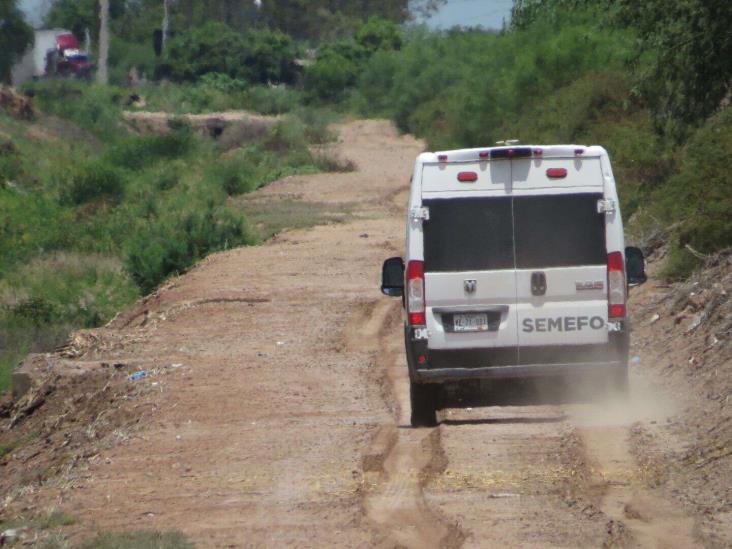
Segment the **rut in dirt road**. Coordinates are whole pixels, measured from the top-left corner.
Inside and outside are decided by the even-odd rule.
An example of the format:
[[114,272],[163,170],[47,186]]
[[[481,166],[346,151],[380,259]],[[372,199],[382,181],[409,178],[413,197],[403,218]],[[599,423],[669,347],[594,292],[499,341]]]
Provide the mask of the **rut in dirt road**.
[[464,535],[455,524],[447,524],[446,519],[427,506],[422,492],[424,483],[433,475],[441,472],[445,464],[440,445],[438,429],[412,429],[409,424],[409,381],[403,351],[390,335],[401,330],[401,320],[397,303],[382,300],[367,315],[358,317],[352,323],[347,340],[350,346],[380,349],[377,362],[385,377],[387,397],[392,403],[395,424],[382,425],[364,456],[364,482],[366,515],[383,537],[379,544],[408,548],[459,547],[464,539]]

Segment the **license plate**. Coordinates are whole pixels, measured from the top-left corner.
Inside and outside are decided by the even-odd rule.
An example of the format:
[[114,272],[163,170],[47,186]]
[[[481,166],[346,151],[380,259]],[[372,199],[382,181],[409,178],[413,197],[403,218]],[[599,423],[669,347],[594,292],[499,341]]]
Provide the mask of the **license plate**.
[[489,321],[487,313],[462,313],[453,315],[453,328],[455,332],[472,332],[489,331]]

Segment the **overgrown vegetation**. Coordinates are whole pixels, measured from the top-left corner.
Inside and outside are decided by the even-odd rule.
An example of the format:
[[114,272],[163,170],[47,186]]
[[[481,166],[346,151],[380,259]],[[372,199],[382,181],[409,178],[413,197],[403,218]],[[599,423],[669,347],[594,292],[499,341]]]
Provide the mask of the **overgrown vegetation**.
[[303,111],[282,118],[258,139],[226,144],[226,150],[215,141],[199,137],[183,119],[172,119],[166,133],[143,135],[130,133],[122,119],[122,90],[70,81],[48,81],[31,86],[37,105],[61,118],[44,118],[32,126],[0,113],[0,157],[3,169],[0,193],[0,391],[8,388],[10,373],[28,351],[47,351],[63,342],[71,329],[98,327],[141,294],[150,292],[167,277],[181,272],[209,253],[256,241],[241,211],[230,204],[228,198],[249,192],[286,175],[315,172],[324,168],[337,169],[309,150],[309,144],[327,142],[332,136],[326,126],[334,119],[325,111]]
[[605,146],[612,156],[628,228],[642,227],[664,232],[671,247],[664,274],[671,279],[686,278],[704,255],[732,246],[732,204],[723,189],[726,175],[722,159],[730,159],[728,106],[732,87],[731,40],[732,11],[728,3],[691,0],[635,2],[628,0],[518,0],[514,2],[512,26],[507,32],[455,29],[441,34],[414,28],[406,32],[401,47],[380,48],[368,56],[358,55],[353,40],[348,48],[338,45],[339,62],[329,63],[334,45],[326,45],[305,77],[318,80],[311,90],[330,82],[331,88],[309,96],[339,101],[366,116],[387,116],[402,130],[425,138],[433,150],[474,146],[514,137],[524,143],[591,142]]

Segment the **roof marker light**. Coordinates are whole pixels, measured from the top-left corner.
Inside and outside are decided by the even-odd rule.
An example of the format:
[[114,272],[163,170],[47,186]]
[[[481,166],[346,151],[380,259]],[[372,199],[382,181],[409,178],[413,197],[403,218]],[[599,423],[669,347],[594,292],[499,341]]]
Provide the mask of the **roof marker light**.
[[534,148],[533,151],[534,156],[542,156],[543,154],[543,149],[541,148]]
[[563,168],[548,168],[546,172],[547,177],[551,179],[556,179],[563,178],[567,176],[567,169]]
[[459,172],[457,177],[458,181],[463,182],[474,182],[478,180],[478,174],[475,172]]
[[448,160],[448,156],[446,155],[438,155],[438,157],[437,157],[439,162],[445,162]]
[[584,154],[585,150],[586,149],[580,148],[578,148],[574,150],[574,152],[576,156],[580,156],[580,155]]
[[480,151],[479,154],[479,158],[484,159],[486,159],[490,157],[490,151]]

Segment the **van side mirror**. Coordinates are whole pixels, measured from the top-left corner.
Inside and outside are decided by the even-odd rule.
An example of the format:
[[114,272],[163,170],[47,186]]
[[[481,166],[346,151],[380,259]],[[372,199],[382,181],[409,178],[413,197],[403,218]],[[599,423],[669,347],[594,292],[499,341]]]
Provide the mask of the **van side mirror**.
[[381,292],[388,296],[395,297],[399,297],[403,296],[404,290],[404,271],[405,269],[404,262],[401,257],[393,257],[388,259],[383,263],[382,272],[382,277]]
[[628,282],[629,286],[636,286],[647,281],[647,276],[645,272],[645,260],[642,251],[636,247],[626,247],[625,252],[626,269]]

